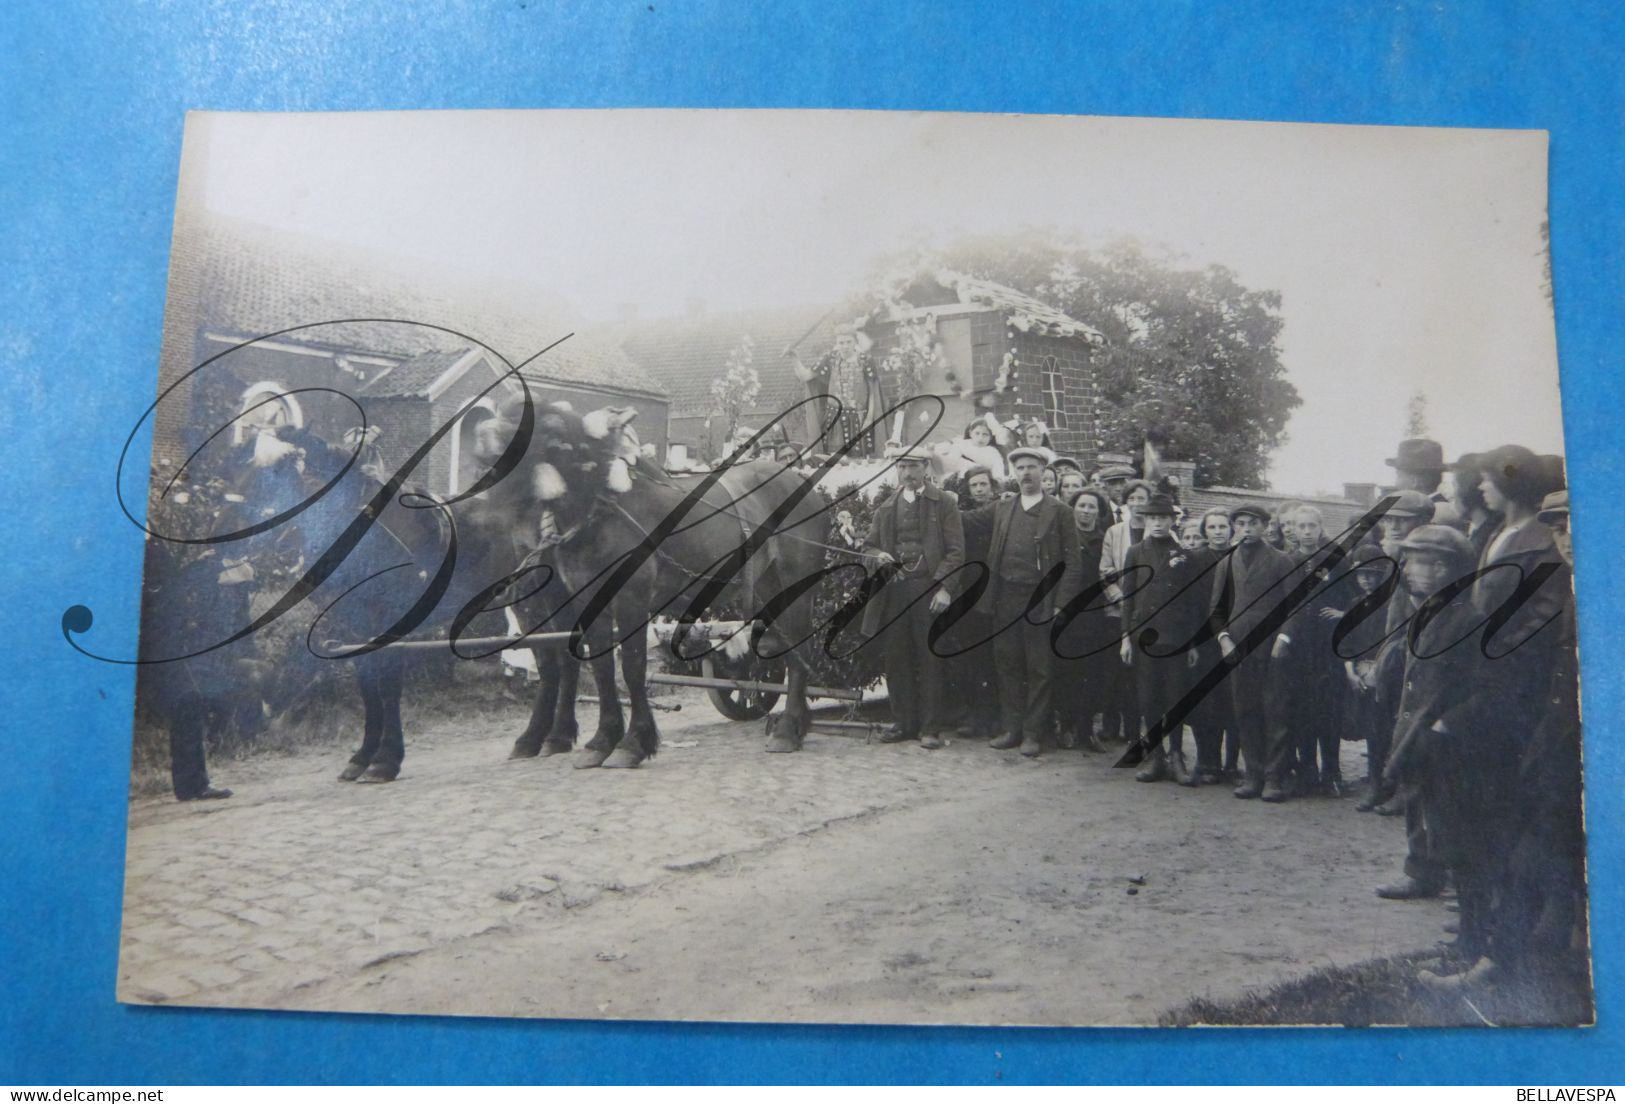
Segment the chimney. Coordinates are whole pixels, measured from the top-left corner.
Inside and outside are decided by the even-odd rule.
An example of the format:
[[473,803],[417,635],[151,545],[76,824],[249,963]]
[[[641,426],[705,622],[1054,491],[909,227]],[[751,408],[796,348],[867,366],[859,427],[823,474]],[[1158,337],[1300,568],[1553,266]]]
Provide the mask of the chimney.
[[1376,504],[1380,489],[1378,484],[1365,482],[1344,482],[1343,487],[1343,497],[1363,507],[1368,508]]

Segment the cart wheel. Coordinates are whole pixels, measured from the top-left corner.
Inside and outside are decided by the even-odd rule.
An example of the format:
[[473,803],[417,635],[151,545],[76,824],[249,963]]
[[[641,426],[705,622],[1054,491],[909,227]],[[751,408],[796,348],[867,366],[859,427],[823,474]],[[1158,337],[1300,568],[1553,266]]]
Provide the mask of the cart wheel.
[[[734,688],[727,689],[711,688],[707,692],[714,707],[724,716],[734,721],[750,721],[766,717],[778,702],[780,694],[776,692],[751,691]],[[755,681],[774,682],[781,681],[786,675],[781,663],[765,668],[753,668],[742,673]],[[716,664],[711,656],[701,659],[702,674],[707,678],[730,677],[731,672],[719,676],[716,672]]]

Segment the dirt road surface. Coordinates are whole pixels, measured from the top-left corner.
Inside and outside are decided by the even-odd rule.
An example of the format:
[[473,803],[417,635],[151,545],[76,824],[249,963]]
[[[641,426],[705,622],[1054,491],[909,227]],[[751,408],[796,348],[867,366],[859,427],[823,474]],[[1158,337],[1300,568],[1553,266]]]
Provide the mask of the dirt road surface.
[[[800,755],[764,755],[760,724],[725,723],[694,693],[679,714],[661,714],[666,747],[640,771],[573,770],[565,759],[504,761],[521,717],[410,722],[407,767],[397,783],[366,787],[335,781],[346,754],[338,748],[217,765],[216,780],[237,790],[230,801],[183,804],[151,798],[132,803],[119,997],[126,1002],[409,1013],[775,1021],[1145,1025],[1194,996],[1224,999],[1316,970],[1432,945],[1449,915],[1440,901],[1385,903],[1371,891],[1398,874],[1404,843],[1399,822],[1355,813],[1352,800],[1307,799],[1276,806],[1234,800],[1228,788],[1138,784],[1106,756],[1054,751],[1035,761],[958,738],[940,752],[815,732]],[[1344,745],[1346,775],[1364,773],[1354,745]]]

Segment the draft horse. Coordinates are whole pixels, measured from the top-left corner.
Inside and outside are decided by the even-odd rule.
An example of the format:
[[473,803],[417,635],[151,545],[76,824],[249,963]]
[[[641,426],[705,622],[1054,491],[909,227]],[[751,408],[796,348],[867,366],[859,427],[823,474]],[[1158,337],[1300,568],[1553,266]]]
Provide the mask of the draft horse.
[[[527,631],[579,629],[578,653],[588,657],[601,704],[597,731],[576,756],[575,767],[633,768],[658,752],[659,733],[645,688],[649,623],[660,614],[698,620],[725,608],[754,612],[760,628],[753,641],[761,656],[787,658],[788,686],[784,716],[769,719],[768,752],[799,751],[808,727],[806,648],[812,646],[812,585],[824,567],[825,499],[798,474],[770,460],[735,465],[710,477],[675,480],[642,459],[627,427],[636,412],[606,408],[582,416],[560,403],[539,409],[524,495],[508,496],[509,523],[517,533],[543,532],[558,589],[549,605],[575,616],[553,615],[546,625],[526,624]],[[613,654],[618,642],[631,716],[628,725],[615,687]],[[519,417],[514,403],[499,411],[499,420],[511,426]]]

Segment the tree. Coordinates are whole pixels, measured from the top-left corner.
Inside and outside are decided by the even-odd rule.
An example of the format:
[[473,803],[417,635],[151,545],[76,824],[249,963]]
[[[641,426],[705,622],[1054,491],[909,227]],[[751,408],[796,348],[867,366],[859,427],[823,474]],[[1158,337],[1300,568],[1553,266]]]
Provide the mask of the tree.
[[1427,397],[1424,391],[1415,390],[1407,405],[1406,427],[1403,436],[1411,439],[1428,437],[1429,432],[1427,420]]
[[[1263,487],[1271,452],[1285,440],[1287,419],[1301,401],[1280,360],[1281,298],[1277,291],[1247,289],[1227,267],[1215,265],[1199,269],[1180,267],[1172,254],[1152,255],[1130,239],[1099,250],[1089,250],[1051,231],[1034,230],[1013,236],[966,238],[930,259],[935,264],[1005,284],[1036,297],[1103,332],[1106,344],[1093,355],[1101,403],[1098,422],[1101,449],[1135,453],[1149,437],[1167,456],[1195,461],[1198,483]],[[910,259],[890,258],[885,267],[892,271]]]
[[742,412],[754,404],[760,390],[760,379],[753,362],[753,340],[748,334],[742,336],[738,345],[731,351],[721,374],[711,381],[711,390],[716,414],[725,419],[727,444],[723,451],[731,450],[731,442],[738,428]]

